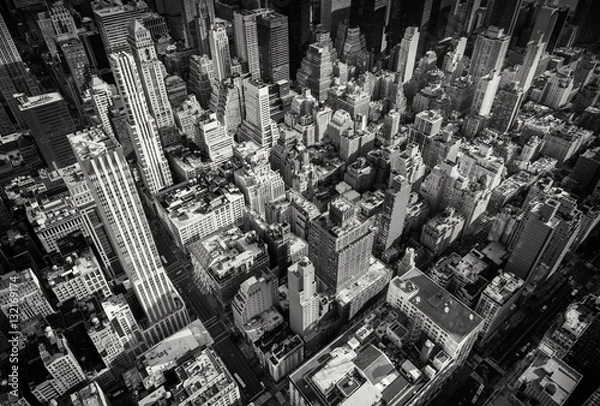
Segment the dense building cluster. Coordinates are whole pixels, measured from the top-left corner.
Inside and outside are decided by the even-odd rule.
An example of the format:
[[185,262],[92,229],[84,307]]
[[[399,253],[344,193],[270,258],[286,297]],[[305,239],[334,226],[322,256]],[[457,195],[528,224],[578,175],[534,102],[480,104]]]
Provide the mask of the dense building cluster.
[[597,374],[600,363],[600,235],[600,33],[598,0],[272,0],[83,0],[4,0],[0,10],[0,406],[56,405],[223,406],[246,405],[330,406],[513,405],[575,406],[597,404],[600,396]]

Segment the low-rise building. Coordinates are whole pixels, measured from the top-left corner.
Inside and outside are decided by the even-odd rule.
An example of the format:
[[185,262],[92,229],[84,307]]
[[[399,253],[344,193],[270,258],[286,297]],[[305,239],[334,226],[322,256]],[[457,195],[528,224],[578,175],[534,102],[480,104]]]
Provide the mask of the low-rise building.
[[239,226],[243,224],[244,214],[244,197],[237,188],[222,177],[208,174],[194,181],[177,185],[167,189],[156,195],[155,200],[156,209],[158,217],[165,226],[178,246],[185,251],[187,245],[200,240],[218,230],[232,226]]
[[292,332],[287,326],[281,325],[279,327],[270,331],[265,333],[259,340],[253,343],[254,350],[263,368],[267,369],[274,381],[279,381],[295,370],[301,363],[304,359],[304,343],[300,337]]
[[465,219],[463,215],[456,212],[454,208],[449,207],[441,214],[429,220],[423,228],[421,233],[420,242],[435,255],[439,255],[453,242],[460,236],[465,223]]
[[373,256],[370,259],[370,264],[368,270],[353,284],[337,292],[335,299],[338,307],[338,313],[343,320],[350,320],[360,311],[367,302],[379,294],[386,288],[393,276],[393,271],[387,267]]
[[269,270],[269,258],[266,244],[258,238],[256,232],[243,233],[238,227],[232,227],[188,246],[194,268],[194,278],[204,293],[212,294],[224,309],[228,310],[242,283],[250,277],[259,275],[263,272]]
[[20,271],[12,271],[0,276],[0,308],[12,324],[15,319],[20,323],[37,316],[47,316],[55,312],[48,301],[40,282],[31,268]]

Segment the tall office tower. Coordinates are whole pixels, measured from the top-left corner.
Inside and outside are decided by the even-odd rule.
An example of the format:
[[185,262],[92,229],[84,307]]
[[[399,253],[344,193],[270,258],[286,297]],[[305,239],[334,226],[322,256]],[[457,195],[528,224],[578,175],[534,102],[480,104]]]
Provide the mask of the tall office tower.
[[510,36],[506,35],[502,29],[493,26],[477,36],[471,60],[470,73],[475,79],[479,79],[494,70],[501,72],[510,41]]
[[499,89],[493,104],[493,113],[490,121],[490,125],[492,128],[504,133],[510,130],[518,113],[524,98],[523,90],[515,83],[514,83]]
[[552,53],[558,41],[560,34],[564,27],[569,11],[569,7],[559,7],[541,6],[538,11],[535,23],[530,37],[530,41],[539,42],[544,42],[542,54],[547,51],[547,52]]
[[341,198],[330,203],[329,212],[323,214],[310,225],[309,232],[309,257],[315,266],[319,281],[336,292],[340,291],[353,283],[363,275],[368,269],[374,238],[368,221],[361,221],[356,217],[354,205],[345,199]]
[[92,3],[92,9],[95,21],[107,54],[114,53],[121,51],[128,51],[129,47],[127,41],[128,28],[131,20],[141,18],[148,10],[146,3],[142,2],[136,3],[136,2],[124,5],[116,1],[114,3],[109,0],[98,0]]
[[544,54],[544,51],[547,44],[540,39],[538,42],[530,41],[527,45],[526,55],[518,73],[518,83],[525,93],[528,91],[532,84],[541,58]]
[[93,129],[70,135],[69,139],[93,196],[98,205],[102,220],[107,229],[109,237],[115,248],[121,264],[131,283],[134,292],[148,320],[148,325],[144,332],[146,343],[152,345],[180,329],[190,321],[184,305],[167,276],[162,264],[131,173],[123,153],[122,147],[100,130]]
[[27,123],[32,134],[48,167],[53,168],[62,168],[76,162],[75,158],[68,142],[67,135],[75,130],[75,125],[68,109],[67,104],[59,93],[48,93],[38,96],[28,97],[22,94],[18,95],[17,99],[19,104],[20,113]]
[[237,56],[241,61],[247,64],[247,69],[250,74],[252,79],[257,80],[261,77],[259,57],[258,32],[257,23],[257,12],[242,9],[234,12],[235,40],[236,42]]
[[495,70],[480,78],[476,85],[471,110],[471,114],[487,117],[491,112],[492,107],[501,79],[499,72]]
[[22,118],[20,113],[19,104],[12,95],[19,93],[23,93],[28,96],[34,96],[40,93],[39,87],[35,78],[29,71],[18,52],[15,44],[2,16],[0,14],[0,101],[1,105],[0,112],[0,128],[1,134],[11,133],[16,129],[23,129],[27,128],[27,121]]
[[411,192],[411,185],[407,178],[401,175],[396,175],[390,179],[390,187],[386,190],[382,209],[378,219],[379,231],[375,238],[375,242],[373,248],[374,255],[380,258],[383,253],[402,235],[408,204]]
[[327,91],[331,88],[333,81],[333,65],[336,59],[336,51],[330,38],[328,33],[322,33],[320,40],[315,43],[310,44],[305,56],[302,60],[300,69],[297,72],[297,80],[298,86],[302,89],[310,89],[311,94],[320,102],[327,100],[328,95]]
[[543,202],[537,201],[530,203],[528,215],[518,224],[512,241],[509,247],[510,254],[505,270],[514,274],[528,283],[534,285],[543,278],[549,277],[554,273],[575,239],[580,226],[581,218],[581,212],[576,209],[575,199],[562,197],[559,200],[550,198]]
[[75,36],[69,36],[67,37],[58,37],[57,39],[63,59],[66,63],[73,80],[77,89],[78,94],[81,94],[89,81],[90,69],[90,63],[87,54],[81,41]]
[[225,127],[228,133],[232,134],[237,132],[238,127],[241,125],[245,116],[244,106],[243,87],[242,79],[239,77],[225,79],[214,87],[211,97],[210,107],[212,111],[216,111],[217,117]]
[[200,104],[204,109],[208,109],[210,103],[212,87],[212,83],[216,80],[216,75],[213,62],[207,55],[190,55],[190,71],[188,84],[190,92],[195,94]]
[[96,75],[93,75],[90,80],[88,93],[95,113],[102,125],[104,132],[110,135],[115,135],[111,125],[109,117],[109,110],[113,105],[113,95],[110,86]]
[[47,11],[38,13],[38,25],[42,33],[42,36],[50,54],[54,56],[58,56],[58,50],[55,41],[55,37],[59,35],[70,34],[77,34],[77,29],[73,17],[69,9],[65,7],[63,1],[57,1],[49,7]]
[[475,308],[476,313],[484,319],[484,322],[480,338],[480,342],[485,342],[507,318],[512,312],[511,307],[520,296],[521,289],[524,284],[523,280],[510,273],[503,272],[495,277],[482,293],[478,302]]
[[340,22],[335,44],[341,61],[346,64],[351,68],[355,68],[360,73],[368,71],[370,63],[370,54],[366,47],[366,39],[364,33],[361,32],[359,27],[352,27]]
[[160,190],[172,184],[172,178],[168,163],[163,153],[160,139],[155,120],[150,114],[143,92],[140,92],[142,85],[133,56],[127,53],[121,52],[109,55],[109,59],[113,73],[117,81],[117,85],[127,111],[127,131],[132,142],[137,159],[137,163],[145,186],[150,194],[155,194]]
[[214,65],[216,78],[219,82],[231,75],[231,58],[229,46],[229,39],[227,35],[226,27],[224,23],[214,23],[209,32],[209,41],[211,54]]
[[252,141],[263,147],[271,147],[277,142],[277,127],[271,119],[270,112],[269,86],[261,81],[247,80],[244,83],[244,90],[246,117],[242,124],[238,136],[240,141]]
[[298,262],[291,265],[288,269],[288,291],[290,327],[293,332],[304,338],[311,330],[319,319],[319,298],[317,291],[315,276],[315,269],[312,263],[307,257],[303,257]]
[[258,41],[260,68],[263,80],[272,83],[276,83],[281,80],[290,80],[289,61],[289,50],[288,17],[284,15],[277,13],[272,10],[267,10],[257,16]]
[[207,55],[211,58],[211,51],[209,41],[209,33],[210,29],[215,22],[215,5],[213,0],[198,0],[195,2],[196,10],[196,14],[195,19],[196,47],[198,50],[200,55]]
[[127,35],[127,41],[129,45],[139,73],[139,77],[145,93],[150,113],[154,118],[156,125],[159,131],[166,128],[174,126],[174,120],[171,105],[169,101],[165,84],[164,66],[157,58],[155,46],[150,33],[138,20],[132,19],[129,24]]
[[576,40],[577,44],[591,44],[597,41],[600,36],[600,26],[598,23],[598,17],[600,14],[600,2],[593,0],[579,0],[576,6],[571,23],[574,25],[578,26]]
[[396,70],[400,75],[401,83],[407,83],[412,77],[414,72],[420,34],[417,27],[407,27],[404,36],[399,45],[398,59],[396,65]]
[[504,31],[510,38],[513,34],[521,6],[522,0],[488,0],[487,7],[485,25],[497,27],[504,30]]
[[324,29],[328,31],[333,38],[336,35],[339,23],[350,19],[351,15],[351,0],[322,0],[320,10],[320,22]]
[[210,159],[213,162],[217,165],[227,161],[233,156],[233,136],[228,132],[226,127],[217,118],[216,113],[210,113],[199,119],[196,125],[196,143],[205,153]]
[[384,51],[387,46],[385,32],[388,0],[351,0],[351,16],[350,21],[352,25],[359,26],[365,34],[367,42],[367,49],[377,54]]

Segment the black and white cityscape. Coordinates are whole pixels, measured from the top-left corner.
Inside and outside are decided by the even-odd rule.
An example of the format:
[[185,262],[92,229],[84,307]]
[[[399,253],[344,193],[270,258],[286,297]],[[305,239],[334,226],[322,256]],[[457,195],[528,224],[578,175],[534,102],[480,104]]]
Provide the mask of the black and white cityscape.
[[0,0],[0,406],[600,406],[600,24],[600,0],[146,0]]

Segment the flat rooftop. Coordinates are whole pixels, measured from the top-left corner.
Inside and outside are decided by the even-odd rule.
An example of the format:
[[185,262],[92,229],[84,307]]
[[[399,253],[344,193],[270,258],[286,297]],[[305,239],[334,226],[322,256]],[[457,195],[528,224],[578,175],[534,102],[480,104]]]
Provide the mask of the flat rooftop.
[[541,392],[548,396],[558,405],[563,405],[581,380],[583,376],[561,360],[548,355],[542,351],[540,351],[530,365],[519,378],[518,383],[524,383],[529,387],[531,386],[538,387]]
[[96,127],[91,127],[85,130],[76,132],[68,135],[69,140],[76,156],[82,161],[95,158],[95,157],[103,155],[114,149],[117,145],[102,129],[100,125]]
[[483,319],[472,310],[447,291],[438,285],[432,280],[418,269],[413,268],[401,276],[394,278],[391,282],[407,294],[412,296],[409,301],[431,319],[452,337],[455,341],[460,342],[484,321]]
[[195,222],[201,219],[206,215],[232,202],[236,198],[241,199],[242,195],[238,188],[224,178],[219,176],[208,178],[200,178],[197,183],[188,183],[178,185],[158,194],[155,198],[158,204],[166,211],[174,225],[178,227],[182,227]]
[[370,265],[365,274],[354,283],[348,287],[338,292],[335,299],[343,306],[346,305],[370,287],[383,279],[389,281],[393,275],[393,271],[385,266],[382,262],[371,256],[370,259]]
[[[402,322],[409,322],[397,311],[385,305],[366,316],[364,323],[356,326],[344,333],[306,362],[290,375],[290,381],[308,404],[327,405],[331,406],[370,405],[382,400],[387,404],[402,405],[407,403],[441,371],[451,364],[452,360],[434,344],[432,348],[432,357],[424,362],[419,361],[419,351],[416,347],[403,344],[399,346],[390,340],[382,341],[383,337],[389,337],[389,331],[399,332],[402,336],[409,330],[400,327]],[[428,341],[424,336],[423,342]]]
[[185,327],[172,335],[166,338],[139,356],[138,359],[146,375],[145,380],[148,380],[149,386],[152,386],[151,382],[158,378],[158,375],[162,376],[162,372],[175,367],[178,359],[197,348],[212,344],[213,340],[208,332],[200,320],[195,320]]

